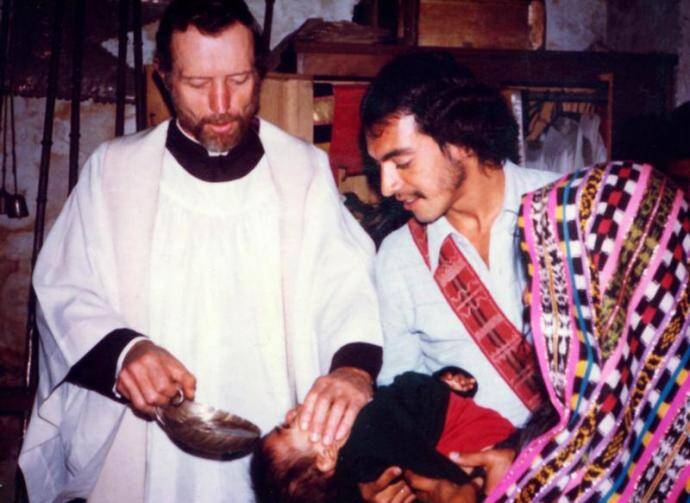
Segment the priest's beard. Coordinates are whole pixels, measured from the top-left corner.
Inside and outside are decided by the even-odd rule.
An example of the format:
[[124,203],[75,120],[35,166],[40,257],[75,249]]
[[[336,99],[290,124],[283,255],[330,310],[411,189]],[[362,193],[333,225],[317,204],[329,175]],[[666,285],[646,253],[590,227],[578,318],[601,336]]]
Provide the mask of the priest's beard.
[[[175,94],[173,91],[172,96],[179,125],[210,152],[215,153],[221,153],[229,151],[241,142],[250,126],[251,121],[258,111],[260,85],[257,81],[252,90],[251,98],[240,113],[225,113],[208,115],[199,118],[190,110],[178,105],[179,101],[175,99]],[[212,124],[225,124],[230,122],[235,126],[224,132],[218,132],[205,126]]]

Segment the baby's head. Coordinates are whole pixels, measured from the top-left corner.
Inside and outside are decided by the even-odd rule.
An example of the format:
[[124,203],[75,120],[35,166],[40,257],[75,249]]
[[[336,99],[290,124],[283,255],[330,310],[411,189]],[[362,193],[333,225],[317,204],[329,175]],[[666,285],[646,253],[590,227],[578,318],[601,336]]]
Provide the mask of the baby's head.
[[478,389],[478,386],[475,378],[470,373],[463,369],[455,366],[447,366],[440,369],[433,374],[434,377],[447,385],[456,393],[465,397],[474,397]]
[[287,412],[284,424],[275,428],[261,439],[253,455],[250,468],[253,487],[258,503],[314,503],[336,501],[338,489],[334,476],[338,453],[345,440],[326,446],[319,442],[310,442],[309,432],[300,429],[297,420],[299,406]]

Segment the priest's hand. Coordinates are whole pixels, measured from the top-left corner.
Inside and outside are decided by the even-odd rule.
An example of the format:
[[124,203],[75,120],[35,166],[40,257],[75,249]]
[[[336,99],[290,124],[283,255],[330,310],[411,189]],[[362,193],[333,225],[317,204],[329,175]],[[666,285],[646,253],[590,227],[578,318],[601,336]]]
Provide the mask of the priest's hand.
[[402,471],[399,467],[393,466],[385,470],[377,480],[372,482],[359,484],[359,489],[363,500],[368,503],[412,503],[416,498],[405,479],[401,477]]
[[486,474],[484,488],[487,495],[500,483],[514,460],[516,453],[513,449],[490,449],[480,452],[464,454],[450,453],[450,459],[466,471],[471,471],[472,468],[479,467],[484,468]]
[[322,441],[324,445],[329,445],[335,440],[341,440],[347,436],[357,415],[363,406],[370,401],[373,394],[373,388],[371,376],[363,370],[353,367],[341,367],[324,376],[318,378],[305,398],[299,419],[300,428],[304,431],[310,430],[311,434],[310,439],[314,442]]
[[196,384],[196,379],[179,361],[166,350],[145,339],[137,343],[127,352],[116,382],[116,390],[131,402],[133,408],[137,411],[152,415],[156,407],[168,404],[177,394],[180,388],[186,399],[194,399]]
[[477,499],[477,490],[476,485],[468,484],[459,485],[445,479],[440,479],[428,478],[417,474],[407,469],[404,474],[405,479],[412,489],[418,500],[424,503],[474,503]]

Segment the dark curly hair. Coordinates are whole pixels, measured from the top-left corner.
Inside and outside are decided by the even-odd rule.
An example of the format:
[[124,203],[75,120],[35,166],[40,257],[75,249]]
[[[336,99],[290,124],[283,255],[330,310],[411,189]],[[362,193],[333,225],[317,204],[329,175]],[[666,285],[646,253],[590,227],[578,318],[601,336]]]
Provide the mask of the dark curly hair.
[[171,72],[172,66],[171,42],[173,33],[177,31],[184,32],[191,25],[196,27],[200,32],[210,35],[215,35],[238,22],[252,31],[254,46],[255,66],[260,76],[264,74],[264,67],[265,57],[260,28],[247,6],[243,0],[173,0],[167,8],[161,18],[156,37],[156,44],[155,59],[160,70],[165,73]]
[[496,89],[481,83],[464,84],[452,79],[446,79],[429,86],[412,107],[410,111],[415,117],[419,130],[434,139],[441,147],[452,144],[466,147],[474,151],[480,162],[499,166],[507,159],[519,163],[518,126],[514,116],[504,99]]
[[400,110],[405,110],[409,109],[425,86],[440,79],[452,78],[468,82],[474,81],[474,76],[470,70],[456,62],[450,53],[443,51],[433,51],[423,52],[416,50],[399,55],[383,67],[368,88],[362,101],[360,111],[363,129],[368,132],[372,126],[381,122],[388,116]]
[[258,444],[254,451],[250,465],[251,480],[257,503],[327,503],[337,501],[339,496],[338,484],[333,476],[327,476],[317,468],[315,456],[300,456],[280,461],[276,461],[271,451],[267,448],[264,436]]
[[[499,167],[507,158],[519,163],[518,125],[510,109],[498,90],[474,80],[463,74],[447,60],[453,57],[446,53],[419,53],[413,57],[409,55],[400,56],[384,67],[369,88],[362,101],[361,116],[363,131],[366,135],[376,136],[378,127],[397,115],[410,114],[414,116],[419,131],[433,138],[441,148],[451,144],[471,149],[482,163]],[[413,65],[407,65],[411,58]]]

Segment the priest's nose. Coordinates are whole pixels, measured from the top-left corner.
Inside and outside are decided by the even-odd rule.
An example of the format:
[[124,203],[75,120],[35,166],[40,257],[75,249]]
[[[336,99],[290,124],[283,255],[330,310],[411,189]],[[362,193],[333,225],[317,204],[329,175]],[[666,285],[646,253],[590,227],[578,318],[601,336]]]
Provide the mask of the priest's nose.
[[230,86],[226,83],[214,82],[211,91],[209,99],[210,99],[210,107],[213,114],[222,114],[229,111],[231,99],[231,91]]

